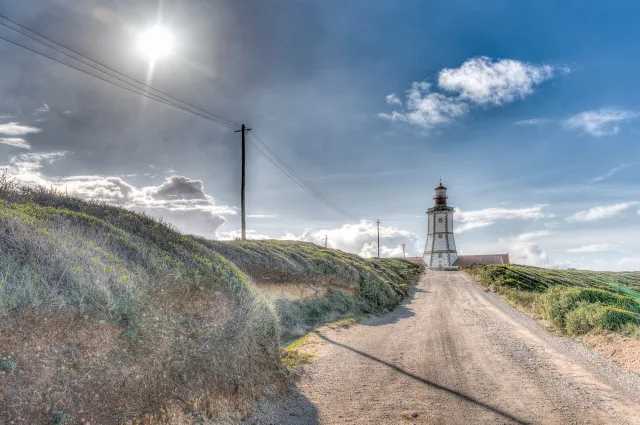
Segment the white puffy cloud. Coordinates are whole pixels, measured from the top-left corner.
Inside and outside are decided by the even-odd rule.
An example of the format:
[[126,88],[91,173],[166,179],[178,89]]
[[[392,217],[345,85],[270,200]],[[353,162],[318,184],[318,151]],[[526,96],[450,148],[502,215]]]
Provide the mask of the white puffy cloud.
[[20,184],[32,186],[51,186],[50,180],[44,177],[41,172],[44,163],[51,163],[64,157],[67,152],[59,151],[60,152],[38,153],[27,153],[14,156],[10,158],[8,170],[9,174],[13,175]]
[[456,221],[460,224],[455,228],[456,233],[461,233],[472,229],[484,227],[494,224],[497,220],[534,220],[549,217],[549,215],[545,215],[542,210],[546,205],[537,205],[529,208],[514,209],[500,208],[489,208],[480,210],[468,211],[463,211],[456,208]]
[[[465,114],[468,110],[468,105],[456,99],[439,93],[430,93],[430,84],[425,82],[414,82],[411,88],[407,92],[407,98],[404,112],[393,111],[391,114],[379,114],[380,117],[393,121],[400,121],[419,126],[428,129],[447,124],[453,121],[458,117]],[[401,104],[397,96],[394,99],[394,103]]]
[[512,238],[509,238],[504,240],[508,245],[510,259],[512,263],[536,266],[550,266],[550,259],[548,253],[541,248],[538,243],[538,239],[553,234],[549,231],[536,231],[534,232],[524,233]]
[[120,206],[161,219],[173,225],[182,232],[212,238],[216,236],[216,231],[226,221],[224,216],[237,214],[235,208],[217,205],[212,197],[205,192],[203,182],[183,176],[169,176],[159,186],[136,187],[117,176],[70,176],[62,178],[48,177],[42,174],[41,170],[43,162],[51,162],[64,157],[65,152],[54,152],[52,153],[36,153],[22,154],[11,158],[9,172],[20,184],[53,187],[69,195],[85,199],[93,199]]
[[34,127],[23,125],[17,122],[8,122],[10,123],[0,124],[0,134],[11,136],[21,136],[29,134],[37,133],[41,132],[41,129]]
[[620,123],[634,119],[640,116],[640,112],[626,110],[601,108],[603,109],[582,112],[567,119],[563,124],[568,128],[582,131],[595,137],[599,137],[609,135],[615,135],[620,131]]
[[610,217],[618,214],[623,211],[628,209],[640,203],[636,201],[621,203],[609,206],[599,206],[580,211],[564,219],[569,222],[575,222],[573,221],[583,222],[592,221]]
[[509,59],[496,60],[486,57],[476,57],[466,61],[458,68],[445,68],[440,71],[438,77],[438,88],[442,91],[454,94],[435,92],[431,84],[426,81],[414,82],[406,94],[404,105],[399,96],[394,93],[387,95],[386,102],[393,106],[401,106],[400,110],[395,110],[390,113],[380,113],[379,117],[395,122],[404,122],[430,130],[436,127],[446,125],[469,112],[471,106],[482,105],[499,106],[525,97],[533,93],[535,86],[552,77],[557,69],[568,73],[568,68],[558,68],[547,64],[536,65]]
[[30,150],[31,146],[30,145],[25,139],[21,138],[17,138],[11,137],[13,138],[0,138],[0,144],[4,144],[10,146],[28,150]]
[[390,105],[394,105],[396,104],[401,105],[402,103],[399,97],[394,93],[393,93],[386,96],[386,102]]
[[[368,258],[377,256],[377,227],[375,222],[362,220],[355,224],[346,224],[338,228],[330,229],[308,229],[300,235],[295,235],[291,233],[287,233],[280,239],[298,240],[312,242],[324,246],[326,235],[328,239],[328,247],[342,250],[348,252],[361,255]],[[380,225],[380,257],[402,257],[402,245],[405,244],[405,251],[407,256],[413,256],[418,251],[417,242],[417,237],[414,233],[395,227]]]
[[617,172],[623,169],[632,165],[634,165],[638,162],[631,162],[633,163],[628,163],[622,164],[619,166],[613,167],[610,171],[605,174],[601,176],[596,177],[590,180],[590,183],[596,183],[610,178],[611,177]]
[[592,244],[579,247],[570,249],[568,249],[568,252],[578,253],[593,252],[602,252],[611,251],[617,248],[617,244],[604,243],[599,244]]
[[476,57],[465,62],[458,68],[446,68],[439,72],[438,85],[442,89],[459,93],[460,98],[478,104],[502,105],[524,97],[533,93],[533,87],[554,76],[554,67],[548,64],[536,65],[515,60],[509,59],[493,60],[487,57]]

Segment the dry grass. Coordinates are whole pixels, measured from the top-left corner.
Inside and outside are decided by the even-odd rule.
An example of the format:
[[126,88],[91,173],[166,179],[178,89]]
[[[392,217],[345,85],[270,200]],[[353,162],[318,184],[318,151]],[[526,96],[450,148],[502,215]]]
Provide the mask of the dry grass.
[[192,417],[236,420],[251,407],[252,400],[284,377],[279,358],[277,317],[271,306],[254,290],[242,272],[208,247],[162,223],[124,209],[70,198],[42,189],[19,189],[5,178],[0,178],[0,355],[17,366],[0,374],[0,417],[17,423],[77,423],[81,418],[100,425],[142,418],[148,411],[157,423],[186,414],[180,423],[190,423]]
[[[4,175],[0,175],[0,419],[17,424],[75,423],[110,424],[120,423],[173,424],[237,423],[259,395],[276,393],[287,385],[289,374],[282,366],[279,347],[281,328],[287,336],[294,329],[302,330],[356,314],[375,314],[392,308],[399,303],[422,268],[400,260],[369,260],[308,244],[294,243],[218,243],[180,234],[169,225],[118,207],[67,197],[48,189],[19,188]],[[330,290],[325,298],[274,305],[269,304],[239,267],[259,280],[318,284],[351,288],[350,295]]]
[[287,342],[299,337],[319,326],[349,317],[362,317],[384,313],[396,307],[406,295],[410,286],[416,282],[425,267],[402,259],[368,259],[333,249],[327,249],[311,243],[294,241],[233,241],[227,242],[202,240],[203,243],[234,263],[257,283],[259,287],[277,284],[297,283],[310,284],[327,287],[326,296],[311,299],[295,300],[282,299],[275,302],[281,325],[283,340]]

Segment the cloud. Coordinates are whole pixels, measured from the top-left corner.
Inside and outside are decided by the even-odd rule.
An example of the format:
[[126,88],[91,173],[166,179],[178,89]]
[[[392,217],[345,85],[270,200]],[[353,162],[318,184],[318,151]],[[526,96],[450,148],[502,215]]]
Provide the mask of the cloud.
[[625,270],[640,270],[640,257],[636,258],[627,257],[621,259],[616,262],[617,266]]
[[396,122],[401,121],[428,129],[447,124],[453,121],[458,117],[465,114],[468,110],[468,106],[452,97],[448,97],[439,93],[430,93],[430,84],[425,82],[414,82],[411,88],[407,92],[407,98],[404,112],[393,111],[391,114],[379,114],[380,117]]
[[41,132],[41,129],[34,127],[26,126],[21,124],[17,122],[8,122],[10,123],[0,124],[0,134],[11,136],[21,136],[29,134]]
[[206,193],[202,181],[182,176],[168,176],[163,183],[157,186],[136,187],[117,176],[71,176],[60,178],[44,176],[41,171],[43,163],[57,160],[65,156],[65,152],[21,154],[10,159],[9,173],[21,184],[51,187],[75,197],[98,200],[130,209],[137,212],[142,212],[163,220],[173,225],[182,232],[211,238],[215,237],[218,229],[226,221],[225,216],[237,214],[236,208],[217,205],[213,197]]
[[514,122],[514,124],[519,125],[528,125],[533,126],[545,124],[549,122],[551,120],[547,119],[528,119],[526,120],[522,120]]
[[466,231],[478,228],[486,227],[495,223],[495,221],[469,221],[471,222],[464,223],[456,228],[456,233],[462,233]]
[[550,258],[547,252],[540,248],[538,243],[538,239],[552,234],[550,231],[536,231],[534,232],[524,233],[512,238],[509,238],[504,240],[508,245],[510,259],[512,263],[536,266],[550,266]]
[[602,252],[611,251],[617,248],[617,245],[613,244],[605,243],[600,244],[592,244],[576,248],[568,249],[568,252],[576,253],[595,252]]
[[2,114],[4,115],[0,115],[0,119],[11,119],[16,117],[15,115],[9,114]]
[[[300,235],[288,233],[280,239],[298,240],[312,242],[324,246],[325,234],[328,238],[328,247],[338,249],[368,258],[377,256],[377,227],[375,222],[363,220],[355,224],[346,224],[338,228],[328,229],[308,229]],[[380,225],[380,257],[402,257],[402,244],[405,244],[405,251],[407,256],[414,256],[419,250],[417,246],[417,236],[411,232],[391,226]]]
[[393,93],[386,96],[386,102],[390,105],[394,105],[396,104],[401,105],[402,103],[399,97],[394,93]]
[[48,104],[44,103],[41,107],[35,110],[34,109],[33,115],[37,115],[39,114],[46,113],[50,112],[50,108]]
[[472,229],[484,227],[494,224],[497,220],[534,220],[549,217],[541,211],[546,205],[539,205],[528,208],[517,209],[495,208],[490,208],[472,211],[463,211],[456,208],[456,221],[461,224],[455,228],[456,233],[461,233]]
[[[232,240],[241,239],[242,234],[241,230],[235,230],[228,232],[219,232],[216,237],[217,239],[222,240]],[[263,240],[274,239],[266,235],[260,234],[253,230],[246,230],[246,238],[249,240]]]
[[51,186],[50,180],[44,177],[40,171],[43,167],[43,163],[51,163],[64,157],[67,153],[63,151],[58,152],[40,153],[28,153],[10,157],[8,170],[9,174],[13,175],[20,184],[32,186]]
[[637,118],[640,114],[634,111],[615,109],[610,109],[602,108],[602,109],[583,112],[567,119],[564,123],[565,127],[571,129],[579,130],[589,134],[595,137],[599,137],[607,135],[614,135],[618,133],[620,129],[619,124]]
[[446,68],[439,72],[438,84],[440,88],[447,91],[458,92],[460,98],[478,104],[501,105],[512,102],[517,99],[521,99],[533,93],[533,87],[554,76],[554,67],[548,64],[536,65],[510,59],[494,60],[487,57],[476,57],[465,62],[458,68]]
[[3,144],[14,147],[30,150],[31,148],[30,144],[24,139],[20,138],[0,138],[0,144]]
[[479,105],[498,106],[523,98],[533,93],[535,86],[552,77],[558,68],[547,64],[536,65],[509,59],[496,60],[486,57],[476,57],[465,62],[458,68],[446,68],[440,71],[438,77],[438,89],[442,92],[434,92],[431,84],[426,81],[412,83],[411,88],[407,91],[404,105],[399,96],[393,93],[386,96],[387,104],[394,106],[401,106],[400,110],[378,114],[379,117],[394,122],[404,122],[430,130],[436,127],[449,124],[470,111],[470,107]]
[[248,214],[247,216],[248,218],[267,219],[279,219],[279,217],[278,215],[266,214]]
[[601,176],[596,177],[590,180],[590,183],[594,183],[602,181],[608,179],[613,176],[614,173],[632,165],[634,165],[638,162],[634,162],[630,163],[626,163],[616,167],[613,167],[610,171],[605,174]]
[[621,203],[609,206],[599,206],[580,211],[564,219],[569,222],[577,221],[582,222],[592,221],[610,217],[618,214],[623,211],[628,209],[634,205],[636,205],[640,202],[634,201],[631,202]]

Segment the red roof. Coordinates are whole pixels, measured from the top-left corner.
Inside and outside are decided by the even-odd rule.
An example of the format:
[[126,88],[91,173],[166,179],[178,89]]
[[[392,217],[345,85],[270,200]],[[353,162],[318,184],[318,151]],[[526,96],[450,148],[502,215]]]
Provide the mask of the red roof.
[[459,266],[477,264],[485,265],[496,264],[508,264],[510,263],[508,254],[492,254],[490,255],[468,255],[458,256],[457,260],[452,264],[455,266]]
[[448,189],[440,183],[440,185],[434,189],[438,190],[441,189],[446,189],[444,190]]

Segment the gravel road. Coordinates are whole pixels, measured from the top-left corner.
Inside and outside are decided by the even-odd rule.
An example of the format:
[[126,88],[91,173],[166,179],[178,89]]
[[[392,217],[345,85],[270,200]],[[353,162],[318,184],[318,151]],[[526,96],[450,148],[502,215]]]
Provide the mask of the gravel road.
[[310,348],[319,354],[305,369],[300,381],[297,394],[274,402],[264,403],[246,424],[431,424],[640,424],[640,376],[626,371],[580,343],[548,333],[533,320],[506,305],[495,294],[487,293],[465,273],[427,271],[415,291],[404,304],[392,312],[344,330],[326,330],[313,336]]

